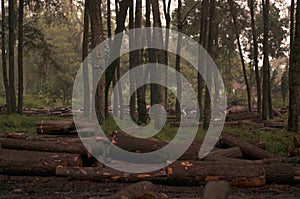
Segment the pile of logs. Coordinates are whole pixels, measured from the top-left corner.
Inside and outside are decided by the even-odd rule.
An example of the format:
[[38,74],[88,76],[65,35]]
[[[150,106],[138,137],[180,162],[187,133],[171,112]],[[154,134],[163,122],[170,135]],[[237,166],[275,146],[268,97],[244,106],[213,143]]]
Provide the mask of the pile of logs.
[[56,121],[43,121],[45,120],[36,122],[36,130],[37,134],[57,135],[77,135],[77,133],[75,125],[73,121],[74,120]]
[[46,116],[44,117],[50,116],[54,116],[66,118],[71,117],[73,116],[72,111],[72,110],[66,107],[58,107],[54,108],[42,108],[38,109],[30,108],[24,108],[23,110],[23,114],[29,116]]
[[[126,157],[114,159],[116,151],[104,151],[104,148],[85,145],[84,147],[79,138],[62,137],[48,138],[3,138],[1,142],[3,147],[0,151],[0,173],[8,175],[36,175],[49,176],[56,175],[78,180],[87,180],[103,182],[130,182],[149,181],[157,184],[186,186],[184,185],[203,185],[211,181],[218,181],[223,180],[227,182],[232,186],[249,187],[260,187],[270,183],[285,184],[292,184],[300,181],[300,170],[298,166],[300,162],[300,158],[296,157],[285,158],[281,158],[259,147],[260,145],[247,142],[230,135],[224,134],[221,137],[217,147],[204,158],[200,160],[197,155],[201,146],[201,141],[194,141],[189,149],[177,160],[166,167],[157,171],[148,173],[132,174],[119,171],[106,167],[98,162],[86,149],[85,147],[92,151],[96,148],[98,154],[110,157],[113,164],[118,164],[126,162]],[[150,139],[142,139],[133,137],[123,132],[119,132],[115,131],[107,138],[96,137],[83,139],[95,139],[100,146],[106,143],[113,143],[117,146],[131,152],[138,153],[147,153],[158,149],[168,144],[168,143],[149,138]]]

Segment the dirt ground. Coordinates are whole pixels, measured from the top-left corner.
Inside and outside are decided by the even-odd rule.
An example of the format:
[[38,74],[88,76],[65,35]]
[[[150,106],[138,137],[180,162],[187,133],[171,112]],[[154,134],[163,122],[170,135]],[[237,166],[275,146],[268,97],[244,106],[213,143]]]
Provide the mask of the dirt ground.
[[[67,178],[51,177],[26,177],[28,176],[21,177],[0,175],[0,198],[40,198],[51,199],[55,198],[70,199],[86,198],[93,199],[101,198],[115,193],[127,187],[130,184],[112,183],[101,183],[85,181],[78,181],[68,180]],[[257,199],[270,199],[274,198],[279,199],[300,199],[300,186],[276,185],[269,185],[262,188],[232,188],[230,198],[233,199],[245,198],[246,199],[250,198]],[[200,198],[203,192],[203,187],[183,187],[165,186],[157,185],[157,191],[164,193],[170,198]]]

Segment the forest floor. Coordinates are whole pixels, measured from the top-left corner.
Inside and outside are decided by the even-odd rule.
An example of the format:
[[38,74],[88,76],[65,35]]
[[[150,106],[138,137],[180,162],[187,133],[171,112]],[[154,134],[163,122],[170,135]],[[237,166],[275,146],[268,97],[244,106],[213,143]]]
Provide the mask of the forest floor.
[[[41,198],[48,199],[59,198],[70,199],[85,198],[96,199],[113,194],[129,186],[131,184],[113,183],[101,183],[86,181],[80,181],[68,180],[67,178],[51,177],[19,176],[10,176],[0,175],[0,198]],[[296,199],[300,198],[300,186],[278,185],[268,185],[261,188],[232,188],[230,198],[235,199],[243,198],[246,199],[274,199],[272,198],[281,199]],[[167,186],[157,185],[157,191],[165,194],[170,198],[199,198],[203,193],[203,187],[187,187]]]

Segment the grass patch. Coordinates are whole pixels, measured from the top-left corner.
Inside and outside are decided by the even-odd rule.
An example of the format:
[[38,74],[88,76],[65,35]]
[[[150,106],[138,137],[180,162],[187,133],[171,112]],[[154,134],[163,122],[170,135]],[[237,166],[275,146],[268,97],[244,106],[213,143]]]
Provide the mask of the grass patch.
[[15,115],[0,115],[0,134],[2,134],[10,132],[22,132],[26,133],[26,135],[32,136],[36,135],[36,130],[35,123],[36,121],[45,120],[62,120],[62,118],[54,117],[45,117],[35,116]]

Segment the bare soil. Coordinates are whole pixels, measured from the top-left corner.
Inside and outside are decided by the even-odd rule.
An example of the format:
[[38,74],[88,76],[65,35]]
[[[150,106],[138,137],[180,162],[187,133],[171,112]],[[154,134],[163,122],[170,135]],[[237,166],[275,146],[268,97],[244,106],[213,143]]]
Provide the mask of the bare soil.
[[[10,176],[0,175],[0,198],[40,198],[51,199],[55,198],[70,199],[86,198],[93,199],[101,198],[115,193],[130,185],[129,184],[115,183],[101,183],[86,181],[76,181],[65,178],[53,177],[17,176]],[[247,199],[274,199],[272,198],[281,199],[300,199],[300,186],[278,185],[270,185],[260,188],[232,188],[230,199],[238,199],[242,198]],[[200,198],[203,192],[203,187],[181,187],[157,185],[157,191],[164,193],[170,197],[168,198]]]

